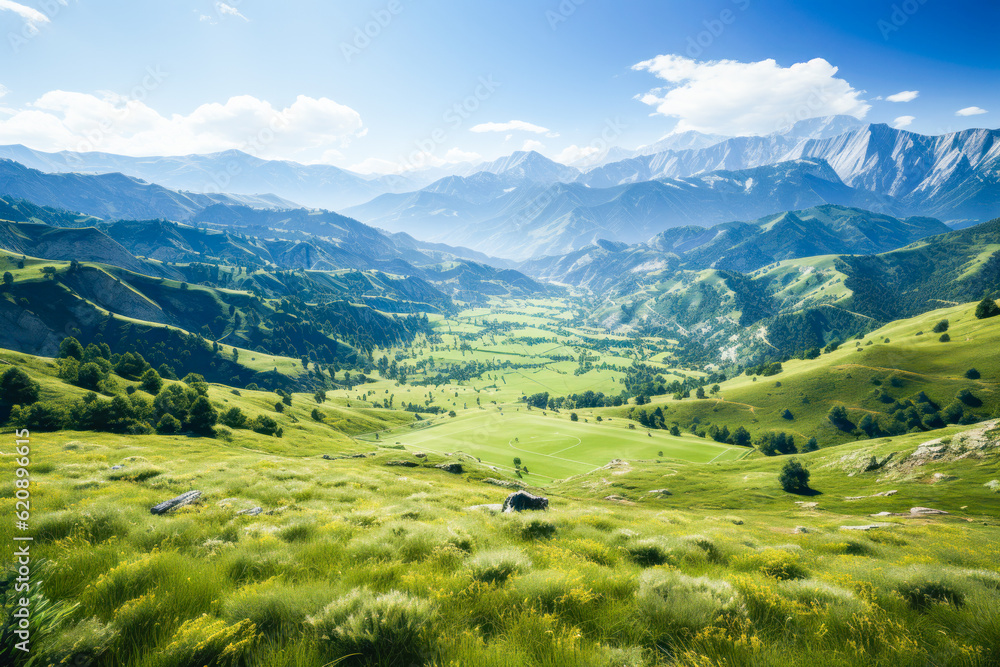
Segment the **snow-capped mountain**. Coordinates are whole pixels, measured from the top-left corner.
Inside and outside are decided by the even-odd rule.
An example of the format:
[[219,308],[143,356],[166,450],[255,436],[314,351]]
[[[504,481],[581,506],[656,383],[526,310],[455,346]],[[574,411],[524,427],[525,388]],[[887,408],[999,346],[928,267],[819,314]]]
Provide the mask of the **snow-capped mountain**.
[[519,182],[512,177],[485,172],[466,178],[450,177],[412,194],[386,194],[364,205],[346,210],[346,214],[389,231],[404,231],[423,238],[467,246],[491,255],[519,259],[542,255],[563,254],[603,239],[628,243],[644,242],[663,230],[682,225],[708,226],[737,219],[750,219],[777,212],[826,204],[836,204],[893,214],[900,208],[896,200],[846,186],[826,162],[816,159],[804,159],[735,172],[718,171],[680,179],[665,179],[598,188],[579,183],[541,184],[525,179]]

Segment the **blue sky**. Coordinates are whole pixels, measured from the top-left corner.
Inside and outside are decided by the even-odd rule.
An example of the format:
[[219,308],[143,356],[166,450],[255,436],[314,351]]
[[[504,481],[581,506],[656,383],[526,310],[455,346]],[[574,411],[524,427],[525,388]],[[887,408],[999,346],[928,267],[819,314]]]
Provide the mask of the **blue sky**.
[[729,134],[764,133],[780,128],[791,118],[842,112],[928,134],[1000,125],[1000,54],[993,31],[1000,21],[997,2],[843,0],[837,3],[752,0],[661,1],[541,0],[477,0],[469,2],[422,0],[288,0],[284,2],[191,0],[0,0],[0,94],[0,143],[23,143],[39,149],[99,150],[133,154],[172,154],[241,148],[262,157],[317,161],[366,170],[441,164],[447,161],[489,159],[526,147],[553,157],[568,161],[614,144],[630,148],[653,142],[677,128]]

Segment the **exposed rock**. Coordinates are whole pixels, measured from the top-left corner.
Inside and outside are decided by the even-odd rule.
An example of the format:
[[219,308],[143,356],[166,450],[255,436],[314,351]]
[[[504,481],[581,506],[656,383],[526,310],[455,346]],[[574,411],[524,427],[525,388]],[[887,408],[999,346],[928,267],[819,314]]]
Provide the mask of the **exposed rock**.
[[840,530],[865,531],[881,528],[886,528],[895,526],[897,524],[880,522],[882,523],[876,523],[859,526],[841,526]]
[[635,503],[619,495],[609,495],[604,498],[604,500],[621,503],[622,504],[634,505]]
[[803,509],[816,509],[819,503],[817,502],[795,501],[795,504],[799,505]]
[[503,504],[496,503],[494,504],[483,504],[470,506],[466,509],[470,510],[474,510],[483,511],[491,513],[499,513],[503,511]]
[[933,476],[933,483],[952,481],[958,479],[956,476],[947,475],[942,473],[935,473]]
[[1000,493],[1000,480],[993,480],[983,485],[988,489],[996,493]]
[[514,480],[503,480],[492,478],[487,478],[482,481],[484,482],[493,485],[505,488],[516,488],[521,489],[527,486],[525,483]]
[[202,491],[190,491],[174,498],[158,504],[151,508],[150,512],[155,515],[165,514],[178,508],[192,503],[198,500],[202,495]]
[[416,453],[413,455],[417,458],[421,458],[422,459],[427,457],[427,454],[425,453]]
[[874,517],[886,517],[884,516],[911,518],[922,516],[937,515],[947,515],[951,513],[941,510],[922,507],[914,507],[907,513],[894,513],[886,511],[871,515]]
[[253,516],[259,515],[263,513],[263,509],[260,507],[254,507],[252,508],[246,509],[238,511],[236,514],[238,516],[242,515]]
[[880,492],[873,494],[873,497],[890,497],[895,495],[899,492],[896,490],[890,490],[888,491]]
[[672,492],[667,489],[659,489],[657,490],[651,490],[647,492],[650,494],[657,494],[663,496],[671,496]]
[[458,474],[465,472],[462,464],[458,463],[442,463],[435,466],[435,467],[446,471],[451,473]]
[[941,510],[923,507],[915,507],[910,509],[910,515],[947,515],[950,513],[945,511]]
[[544,510],[548,509],[549,503],[548,499],[544,497],[534,495],[524,490],[520,490],[509,495],[504,501],[502,507],[502,511],[506,513],[518,512],[528,510]]
[[810,532],[806,527],[802,526],[798,526],[793,529],[793,534],[805,534]]
[[124,469],[125,466],[121,465],[116,465],[111,467],[111,470],[120,470]]
[[406,467],[410,468],[419,467],[419,464],[413,461],[399,460],[393,460],[385,463],[386,466],[399,467]]

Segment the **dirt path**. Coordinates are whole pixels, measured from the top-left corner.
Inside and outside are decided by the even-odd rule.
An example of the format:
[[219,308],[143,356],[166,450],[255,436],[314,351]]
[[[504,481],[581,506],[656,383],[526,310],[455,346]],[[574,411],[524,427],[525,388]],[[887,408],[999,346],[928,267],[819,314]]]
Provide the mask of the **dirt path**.
[[[755,414],[755,406],[743,403],[729,401],[728,404],[741,406],[749,408],[749,412],[752,414]],[[723,397],[719,397],[716,401],[716,407],[721,403],[727,403]]]

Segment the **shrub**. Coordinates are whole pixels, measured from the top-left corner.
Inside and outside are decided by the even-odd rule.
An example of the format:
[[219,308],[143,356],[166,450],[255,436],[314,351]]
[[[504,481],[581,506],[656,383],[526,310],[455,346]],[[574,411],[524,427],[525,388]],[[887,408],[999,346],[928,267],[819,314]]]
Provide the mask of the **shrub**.
[[998,307],[996,301],[990,298],[984,298],[977,306],[975,313],[976,318],[981,319],[986,319],[1000,315],[1000,307]]
[[711,624],[719,615],[735,608],[738,602],[738,596],[729,583],[702,577],[697,578],[688,576],[676,571],[654,570],[643,571],[639,578],[639,586],[636,596],[642,614],[647,617],[651,625],[664,631],[681,629],[698,630]]
[[19,368],[13,367],[4,372],[0,379],[0,400],[9,405],[26,405],[34,403],[39,400],[40,385],[32,379],[26,372]]
[[171,414],[167,413],[162,416],[156,426],[156,431],[161,434],[172,434],[177,433],[181,430],[182,426],[181,422]]
[[981,375],[979,371],[975,368],[971,368],[965,372],[964,376],[968,379],[974,379],[972,380],[980,379]]
[[945,320],[940,321],[934,326],[933,331],[935,333],[943,333],[949,330],[949,320],[945,319]]
[[207,434],[212,434],[212,427],[218,422],[218,413],[205,396],[199,396],[192,405],[189,414],[188,421],[191,429],[198,433]]
[[271,436],[275,435],[281,430],[278,426],[275,420],[265,415],[259,415],[254,418],[250,424],[250,427],[254,432]]
[[247,620],[234,623],[204,615],[197,618],[187,621],[179,628],[165,648],[155,654],[152,663],[158,667],[171,667],[179,665],[211,665],[215,667],[238,667],[247,663],[254,655],[259,639],[254,625]]
[[949,334],[948,333],[944,333],[939,337],[939,341],[942,342],[950,342],[951,339]]
[[380,595],[365,588],[353,590],[330,604],[318,614],[307,619],[323,643],[328,655],[337,658],[351,654],[360,654],[366,661],[381,664],[422,664],[426,643],[424,631],[433,623],[436,609],[431,602],[403,592],[393,591]]
[[220,423],[231,428],[238,429],[247,428],[248,420],[240,408],[235,406],[222,413],[219,419]]
[[30,431],[51,432],[61,430],[67,421],[67,415],[62,408],[45,403],[35,403],[26,407],[15,406],[10,415],[10,421],[15,424]]
[[86,389],[97,390],[100,384],[107,376],[107,374],[100,365],[94,362],[88,362],[80,367],[78,372],[77,379],[78,385]]
[[949,604],[955,606],[961,606],[964,602],[965,597],[963,593],[947,582],[934,580],[926,578],[920,578],[901,583],[896,590],[900,593],[910,606],[916,609],[926,610],[935,604]]
[[661,541],[654,539],[643,539],[628,544],[623,548],[630,558],[637,564],[643,567],[648,567],[665,564],[668,561],[670,552]]
[[156,395],[161,389],[163,385],[163,381],[160,375],[156,370],[150,368],[142,374],[139,386],[142,390],[154,395]]
[[809,490],[809,485],[810,473],[797,459],[792,459],[785,463],[779,475],[779,481],[782,487],[786,492],[793,493],[801,493]]
[[502,583],[515,574],[523,573],[531,568],[531,562],[521,550],[510,548],[483,552],[469,559],[468,564],[472,577],[477,580],[489,583]]
[[759,552],[753,552],[732,557],[733,568],[748,571],[755,571],[766,576],[781,580],[804,579],[808,574],[805,568],[800,564],[795,556],[787,551],[779,549],[766,549]]
[[312,419],[318,422],[324,422],[324,415],[320,412],[318,408],[313,408],[311,414]]

